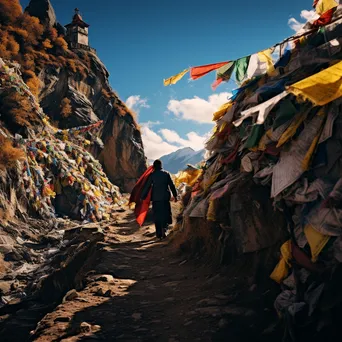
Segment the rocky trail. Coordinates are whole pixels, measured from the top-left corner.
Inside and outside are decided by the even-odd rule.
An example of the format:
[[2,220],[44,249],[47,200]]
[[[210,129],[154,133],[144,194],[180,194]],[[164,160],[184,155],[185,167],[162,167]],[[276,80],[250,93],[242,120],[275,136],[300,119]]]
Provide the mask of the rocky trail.
[[[199,259],[190,259],[175,248],[169,239],[160,243],[154,236],[153,224],[138,228],[131,214],[123,213],[117,224],[108,226],[104,229],[105,241],[101,243],[101,251],[87,268],[84,278],[84,285],[82,289],[69,291],[60,304],[43,317],[31,332],[26,331],[27,340],[41,341],[91,341],[95,340],[112,341],[205,341],[243,341],[252,337],[255,332],[263,329],[259,323],[269,311],[265,307],[266,294],[262,294],[258,303],[252,303],[244,295],[242,301],[236,299],[244,286],[238,283],[225,272],[205,263]],[[26,324],[16,318],[17,325],[4,322],[1,341],[25,341],[23,330]],[[24,316],[26,321],[33,320],[32,311],[39,311],[40,305],[18,311],[15,316]],[[260,315],[256,312],[260,306]],[[248,292],[255,291],[252,287]]]

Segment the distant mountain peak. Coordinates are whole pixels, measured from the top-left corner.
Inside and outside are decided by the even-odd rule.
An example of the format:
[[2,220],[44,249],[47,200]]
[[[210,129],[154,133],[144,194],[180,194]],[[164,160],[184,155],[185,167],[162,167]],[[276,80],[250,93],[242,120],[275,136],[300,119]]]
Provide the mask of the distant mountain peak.
[[187,164],[195,165],[201,162],[204,158],[205,150],[196,151],[190,147],[185,147],[162,157],[160,159],[163,163],[163,168],[168,171],[172,173],[177,173],[177,172],[186,168]]

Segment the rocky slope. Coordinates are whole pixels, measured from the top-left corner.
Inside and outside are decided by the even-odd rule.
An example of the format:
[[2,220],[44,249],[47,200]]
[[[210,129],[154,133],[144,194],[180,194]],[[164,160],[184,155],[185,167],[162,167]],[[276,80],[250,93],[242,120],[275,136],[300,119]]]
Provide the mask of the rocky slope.
[[[0,7],[2,11],[0,18],[0,41],[2,45],[0,52],[0,57],[18,61],[24,78],[31,90],[39,99],[40,104],[44,111],[55,125],[62,129],[88,125],[103,119],[104,123],[97,143],[89,149],[100,160],[111,181],[120,186],[123,191],[130,191],[135,181],[146,168],[146,162],[141,135],[134,116],[120,99],[113,91],[109,84],[109,73],[93,49],[76,49],[70,50],[64,38],[65,30],[62,25],[57,22],[56,16],[50,0],[32,0],[23,15],[20,7],[19,0],[15,0],[11,5],[7,0],[0,0]],[[13,133],[22,132],[21,127],[8,127],[10,122],[4,122],[5,126],[9,128]]]
[[[58,304],[68,290],[83,287],[79,272],[90,265],[93,254],[101,248],[98,244],[103,238],[102,228],[108,221],[115,222],[116,213],[120,212],[123,199],[116,184],[124,191],[129,191],[135,181],[146,168],[146,163],[140,131],[133,115],[111,88],[108,81],[109,73],[93,50],[70,50],[63,36],[65,30],[57,21],[50,0],[32,0],[24,13],[18,0],[0,0],[0,312],[1,336],[4,328],[12,334],[11,325],[6,320],[10,314],[14,316],[14,325],[25,326],[25,333],[30,332],[26,328],[37,321],[37,317]],[[16,312],[29,307],[34,309],[26,319]],[[66,216],[84,223],[71,221]],[[103,170],[107,172],[110,182]]]

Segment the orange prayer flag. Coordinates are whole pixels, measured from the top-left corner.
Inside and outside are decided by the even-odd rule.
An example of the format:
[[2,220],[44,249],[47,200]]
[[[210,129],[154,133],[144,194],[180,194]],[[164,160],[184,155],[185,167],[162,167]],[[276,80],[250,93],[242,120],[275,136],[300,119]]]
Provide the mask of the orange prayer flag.
[[190,77],[194,80],[204,76],[210,72],[216,70],[225,65],[229,63],[229,61],[224,62],[219,63],[204,65],[205,66],[192,67],[190,70]]

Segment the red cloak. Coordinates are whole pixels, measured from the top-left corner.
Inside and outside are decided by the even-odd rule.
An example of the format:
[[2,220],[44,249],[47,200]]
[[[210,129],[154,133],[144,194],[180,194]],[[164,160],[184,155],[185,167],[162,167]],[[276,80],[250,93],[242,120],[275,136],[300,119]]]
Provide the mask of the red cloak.
[[151,199],[152,191],[152,189],[150,189],[148,194],[145,200],[141,200],[141,197],[144,186],[147,180],[150,175],[154,170],[153,166],[150,166],[145,172],[139,179],[133,189],[130,197],[129,204],[134,203],[136,204],[134,212],[135,214],[137,223],[141,226],[142,226],[146,218],[148,212]]

